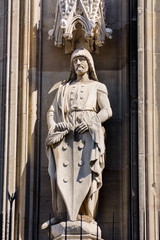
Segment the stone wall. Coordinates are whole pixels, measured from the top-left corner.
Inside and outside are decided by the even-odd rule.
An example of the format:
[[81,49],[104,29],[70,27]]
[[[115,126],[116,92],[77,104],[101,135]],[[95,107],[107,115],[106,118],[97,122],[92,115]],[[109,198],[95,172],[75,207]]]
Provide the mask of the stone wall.
[[[113,40],[106,40],[105,46],[100,49],[100,55],[93,54],[99,80],[107,85],[114,116],[104,125],[107,133],[106,148],[107,146],[106,167],[103,174],[103,188],[101,189],[98,215],[97,219],[102,229],[104,240],[111,239],[113,235],[117,239],[159,239],[159,151],[158,146],[159,142],[158,125],[160,101],[158,92],[159,80],[159,37],[158,33],[159,7],[158,1],[138,0],[138,88],[133,64],[136,72],[136,58],[131,62],[129,51],[129,44],[134,42],[134,39],[129,38],[131,29],[130,14],[133,1],[129,1],[106,0],[106,16],[108,27],[113,28]],[[48,41],[48,31],[52,26],[56,1],[49,0],[45,1],[31,0],[22,1],[16,0],[3,1],[0,11],[1,22],[0,27],[2,33],[0,39],[1,68],[0,83],[0,107],[1,111],[0,122],[1,126],[0,133],[0,172],[1,176],[0,183],[0,189],[1,193],[0,204],[3,214],[3,231],[2,239],[8,236],[5,226],[8,220],[6,215],[9,211],[9,202],[7,198],[7,191],[13,194],[17,188],[17,197],[13,206],[13,220],[12,237],[19,235],[19,239],[37,239],[42,240],[47,238],[47,233],[40,229],[41,224],[48,219],[50,213],[52,212],[50,182],[47,170],[47,160],[45,152],[45,139],[47,132],[46,113],[53,99],[53,93],[47,94],[55,83],[68,77],[70,64],[70,55],[64,55],[64,49],[58,49],[54,46],[52,41]],[[138,98],[139,108],[137,113],[136,108],[132,111],[132,107],[137,100],[136,95],[132,97],[133,89],[138,89]],[[139,217],[136,211],[137,197],[136,186],[139,179]],[[133,225],[139,221],[140,237],[138,237],[138,230]],[[139,147],[139,158],[136,157],[136,141]],[[138,112],[138,136],[136,130],[136,116]],[[139,177],[136,169],[137,163],[139,163]],[[135,236],[132,232],[136,232]]]
[[[107,148],[106,167],[103,176],[103,186],[100,199],[98,216],[98,220],[102,229],[104,239],[111,238],[112,236],[113,220],[113,213],[114,215],[115,238],[126,239],[128,234],[128,221],[129,199],[129,175],[128,163],[129,159],[129,107],[128,103],[129,95],[128,56],[128,7],[126,3],[116,1],[112,2],[108,1],[107,4],[108,11],[106,12],[108,27],[112,28],[114,32],[112,40],[107,40],[105,47],[102,48],[99,55],[93,54],[98,76],[101,82],[105,83],[108,87],[109,95],[114,114],[112,119],[105,124],[107,135],[107,140],[106,144]],[[54,83],[65,79],[69,76],[70,60],[70,55],[64,55],[64,49],[58,49],[54,47],[53,42],[47,41],[48,31],[52,26],[53,20],[53,14],[55,6],[52,1],[44,1],[43,6],[42,29],[42,68],[41,91],[41,126],[42,126],[40,135],[41,137],[40,160],[40,201],[39,212],[40,224],[47,220],[50,212],[51,212],[51,199],[50,184],[47,169],[47,160],[44,145],[45,138],[47,134],[46,119],[46,113],[53,99],[53,93],[47,95]],[[45,239],[47,233],[40,231],[39,232],[40,239]]]

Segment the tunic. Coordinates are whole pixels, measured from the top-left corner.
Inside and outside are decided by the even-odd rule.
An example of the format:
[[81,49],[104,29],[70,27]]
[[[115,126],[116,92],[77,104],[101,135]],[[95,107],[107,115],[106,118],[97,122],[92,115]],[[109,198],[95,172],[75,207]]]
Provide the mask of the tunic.
[[[78,213],[83,214],[94,218],[96,210],[99,190],[102,185],[102,172],[104,168],[104,156],[105,152],[104,135],[104,129],[101,123],[107,120],[113,114],[109,103],[107,90],[105,85],[97,81],[91,81],[88,83],[68,83],[60,86],[52,104],[48,112],[48,118],[53,120],[46,140],[47,150],[47,154],[49,161],[49,172],[51,179],[53,203],[53,209],[56,215],[64,215],[65,209],[67,209],[68,218],[71,220],[76,220]],[[54,131],[57,122],[67,122],[70,127],[64,131],[60,132]],[[75,128],[82,122],[86,122],[89,130],[81,134],[75,132]],[[58,202],[57,204],[58,199],[62,199]]]

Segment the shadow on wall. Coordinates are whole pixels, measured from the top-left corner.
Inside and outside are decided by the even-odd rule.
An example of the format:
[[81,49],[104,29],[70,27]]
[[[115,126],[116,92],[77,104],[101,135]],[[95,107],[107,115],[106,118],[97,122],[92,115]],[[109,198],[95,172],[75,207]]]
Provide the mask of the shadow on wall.
[[[68,75],[70,62],[70,55],[64,55],[64,48],[58,49],[53,46],[53,42],[47,40],[48,34],[46,30],[42,31],[36,24],[33,30],[32,51],[31,68],[29,72],[29,129],[28,134],[29,142],[27,151],[28,153],[27,160],[18,184],[17,210],[16,215],[17,216],[16,231],[20,235],[20,239],[34,239],[45,240],[47,236],[47,232],[40,229],[41,224],[46,221],[52,211],[51,200],[51,194],[50,181],[48,173],[48,163],[45,151],[45,140],[47,133],[46,113],[52,101],[54,93],[48,94],[48,92],[56,82],[63,80]],[[124,180],[123,173],[127,174],[127,161],[123,161],[126,157],[127,153],[122,153],[122,145],[126,145],[126,140],[128,133],[124,134],[127,123],[127,117],[128,111],[122,104],[128,101],[126,91],[128,90],[127,73],[125,76],[124,83],[121,85],[122,70],[126,67],[127,61],[126,52],[122,50],[126,48],[127,36],[127,25],[121,30],[114,31],[113,41],[108,40],[104,48],[100,50],[100,55],[94,55],[95,63],[98,75],[100,80],[107,85],[114,116],[104,125],[107,133],[107,140],[106,144],[107,150],[106,167],[103,173],[103,186],[100,192],[99,206],[97,219],[102,229],[103,239],[110,239],[114,236],[117,239],[122,239],[123,232],[128,232],[123,227],[123,222],[127,223],[126,215],[128,215],[128,205],[123,206],[125,200],[127,202],[128,198],[123,199],[125,192],[129,192],[125,185],[123,186]]]

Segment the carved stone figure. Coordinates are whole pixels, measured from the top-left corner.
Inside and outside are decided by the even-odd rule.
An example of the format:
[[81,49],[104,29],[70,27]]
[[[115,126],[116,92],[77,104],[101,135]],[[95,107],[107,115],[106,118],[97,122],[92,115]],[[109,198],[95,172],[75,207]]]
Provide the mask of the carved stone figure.
[[99,191],[102,185],[102,173],[105,164],[104,161],[105,150],[104,137],[104,130],[102,123],[112,116],[112,112],[109,101],[107,89],[105,85],[99,82],[96,74],[93,60],[91,54],[85,49],[78,49],[73,52],[71,59],[71,71],[69,80],[65,82],[62,82],[58,89],[52,104],[49,109],[47,117],[49,132],[46,140],[47,154],[49,161],[49,173],[51,180],[52,192],[53,210],[55,218],[51,220],[52,224],[68,219],[69,220],[76,221],[79,214],[86,218],[94,219],[96,211]]
[[[112,30],[106,27],[103,13],[104,11],[104,0],[58,0],[55,13],[55,18],[53,28],[49,32],[49,38],[54,40],[55,46],[60,47],[65,45],[65,52],[68,53],[72,52],[76,48],[84,46],[91,52],[96,50],[96,46],[101,47],[105,41],[105,37],[111,38]],[[75,31],[78,27],[79,24],[82,28],[81,30]],[[77,32],[80,32],[77,36]]]

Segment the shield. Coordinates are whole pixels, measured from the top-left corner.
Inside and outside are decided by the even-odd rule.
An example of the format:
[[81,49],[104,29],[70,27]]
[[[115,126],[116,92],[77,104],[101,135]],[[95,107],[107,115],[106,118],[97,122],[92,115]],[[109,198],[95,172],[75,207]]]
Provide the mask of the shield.
[[79,134],[75,134],[71,131],[62,141],[57,147],[56,152],[57,156],[55,157],[56,161],[57,184],[59,189],[61,193],[67,208],[70,221],[71,220],[76,220],[79,211],[84,200],[87,195],[91,185],[91,178],[90,157],[92,148],[91,144],[92,140],[89,133]]

